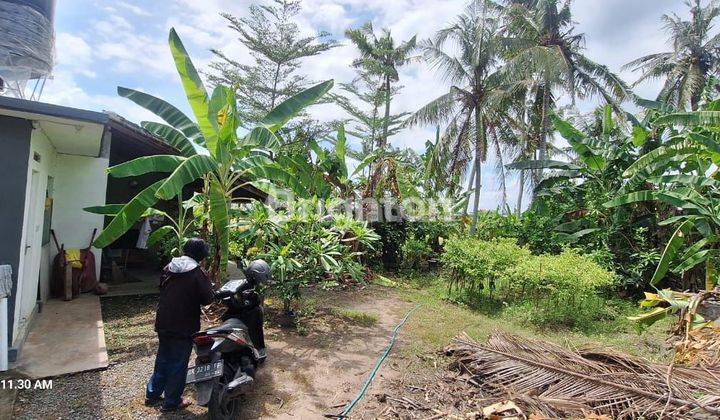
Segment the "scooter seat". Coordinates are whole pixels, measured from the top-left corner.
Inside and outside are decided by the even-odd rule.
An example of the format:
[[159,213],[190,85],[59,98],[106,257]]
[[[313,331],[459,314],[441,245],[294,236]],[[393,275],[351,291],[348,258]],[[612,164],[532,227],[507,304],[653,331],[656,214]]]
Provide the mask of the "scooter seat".
[[238,319],[234,318],[227,319],[222,325],[211,328],[207,331],[209,334],[218,333],[227,333],[231,332],[236,329],[241,329],[247,332],[248,328],[244,323]]

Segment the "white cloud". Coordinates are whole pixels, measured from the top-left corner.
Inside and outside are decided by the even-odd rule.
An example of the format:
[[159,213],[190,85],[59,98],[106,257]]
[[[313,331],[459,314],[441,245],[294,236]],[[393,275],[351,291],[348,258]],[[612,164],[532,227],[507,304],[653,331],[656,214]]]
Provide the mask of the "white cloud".
[[97,75],[92,69],[92,64],[93,54],[91,46],[82,38],[65,32],[60,32],[56,38],[57,65],[73,69],[74,72],[85,77],[93,78]]
[[[209,49],[216,48],[244,63],[251,59],[247,49],[237,41],[237,35],[219,14],[224,11],[240,17],[247,15],[249,5],[262,0],[175,0],[163,2],[151,2],[136,0],[77,0],[57,7],[75,10],[85,4],[91,15],[95,9],[94,24],[82,26],[72,21],[57,20],[57,65],[54,79],[47,84],[44,100],[88,109],[111,109],[134,121],[150,118],[149,114],[128,101],[98,89],[98,84],[113,86],[120,84],[149,86],[152,93],[168,98],[178,98],[182,94],[167,44],[167,31],[171,26],[177,29],[198,68],[205,69],[214,58]],[[390,28],[396,40],[405,40],[416,34],[420,39],[429,37],[463,11],[467,0],[304,0],[298,23],[304,33],[315,33],[319,30],[327,30],[343,45],[326,53],[304,60],[301,70],[312,81],[334,78],[336,83],[349,81],[355,76],[350,64],[358,52],[344,37],[345,28],[358,26],[371,19],[376,29]],[[621,70],[622,65],[639,56],[669,49],[659,18],[662,14],[674,11],[686,15],[686,7],[678,0],[576,0],[572,7],[578,31],[586,34],[588,56],[617,72],[628,82],[634,81],[639,74]],[[410,65],[401,69],[400,76],[404,88],[393,103],[392,112],[413,111],[447,90],[448,86],[425,65]],[[426,140],[434,136],[434,127],[417,127],[404,131],[391,139],[393,145],[422,151]],[[484,208],[496,208],[498,195],[492,164],[488,163],[483,170],[488,176],[480,196]],[[343,117],[342,111],[334,105],[319,105],[309,111],[319,119],[328,120]],[[645,97],[654,97],[660,82],[649,82],[638,87],[636,92]],[[582,103],[583,109],[590,109],[597,100]],[[509,190],[517,191],[517,182],[512,180]],[[509,191],[511,202],[516,199]]]
[[153,15],[149,12],[147,8],[145,8],[123,1],[117,1],[116,5],[131,12],[132,13],[137,16],[144,17],[148,17]]
[[74,73],[61,70],[56,71],[52,79],[47,82],[41,100],[45,102],[66,106],[89,110],[102,111],[106,110],[115,112],[132,121],[137,122],[145,120],[150,120],[157,121],[158,119],[155,115],[126,99],[116,95],[94,94],[90,94],[84,90],[74,77]]

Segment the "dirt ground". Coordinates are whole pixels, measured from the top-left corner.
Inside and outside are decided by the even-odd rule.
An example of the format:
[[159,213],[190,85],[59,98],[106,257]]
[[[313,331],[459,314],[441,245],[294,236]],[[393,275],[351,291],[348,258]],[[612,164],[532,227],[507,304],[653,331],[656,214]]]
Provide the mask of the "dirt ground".
[[[377,359],[388,344],[392,330],[411,306],[391,290],[370,287],[328,295],[318,291],[307,303],[307,311],[314,315],[302,322],[298,331],[275,327],[271,319],[267,328],[268,362],[259,370],[254,390],[244,397],[246,402],[241,418],[277,418],[316,419],[328,414],[337,414],[358,392]],[[152,297],[138,297],[119,305],[115,303],[103,306],[111,365],[107,370],[55,378],[52,391],[20,391],[15,405],[14,418],[70,418],[74,419],[97,418],[206,418],[206,409],[197,405],[175,415],[163,416],[156,409],[144,407],[144,385],[151,372],[154,359],[155,340],[152,328],[154,302]],[[400,378],[407,366],[399,352],[394,352],[387,360],[363,402],[353,413],[356,418],[374,418],[383,407],[377,396],[384,385]],[[193,399],[192,389],[187,389],[186,396]],[[405,338],[401,338],[398,347],[402,346]]]

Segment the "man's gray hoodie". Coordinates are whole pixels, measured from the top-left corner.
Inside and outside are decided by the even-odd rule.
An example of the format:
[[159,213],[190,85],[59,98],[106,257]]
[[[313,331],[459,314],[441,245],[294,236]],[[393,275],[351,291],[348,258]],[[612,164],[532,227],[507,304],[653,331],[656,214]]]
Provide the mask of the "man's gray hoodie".
[[155,325],[155,329],[158,333],[178,337],[187,338],[200,329],[200,307],[212,303],[214,296],[213,288],[206,273],[195,260],[187,256],[174,258],[165,268],[160,278],[160,294]]

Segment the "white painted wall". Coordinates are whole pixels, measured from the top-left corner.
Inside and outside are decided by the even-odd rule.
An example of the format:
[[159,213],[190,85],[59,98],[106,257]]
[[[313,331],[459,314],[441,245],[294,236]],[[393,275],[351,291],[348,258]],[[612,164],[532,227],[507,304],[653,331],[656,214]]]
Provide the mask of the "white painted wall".
[[[65,249],[79,249],[86,248],[89,244],[93,229],[96,228],[98,234],[103,230],[104,216],[84,212],[83,208],[105,204],[105,199],[107,183],[107,170],[110,160],[101,158],[59,154],[56,158],[54,193],[53,228],[58,236],[58,240],[65,244]],[[101,251],[92,247],[96,262],[96,273],[99,279],[101,259]]]
[[[88,246],[93,229],[97,227],[98,233],[102,231],[104,220],[103,216],[86,213],[82,208],[104,204],[106,192],[108,159],[93,157],[59,154],[50,140],[40,128],[35,128],[32,133],[26,188],[26,200],[24,212],[24,220],[29,221],[28,216],[32,214],[34,219],[25,224],[30,229],[23,229],[18,277],[20,282],[16,299],[13,345],[17,345],[17,340],[24,338],[36,306],[38,283],[39,278],[42,301],[49,297],[50,265],[57,252],[53,242],[41,248],[44,207],[48,176],[54,178],[53,195],[54,200],[53,207],[52,226],[60,242],[68,249],[82,249]],[[30,195],[33,172],[37,172],[37,191],[34,200],[30,200]],[[92,248],[96,261],[96,273],[99,278],[102,251]],[[25,245],[30,238],[37,245],[24,252]],[[41,156],[40,162],[36,162],[33,157],[36,152]]]
[[[28,160],[28,174],[26,180],[26,199],[24,211],[25,225],[31,229],[23,229],[18,272],[19,285],[17,292],[15,310],[15,327],[13,333],[13,342],[19,337],[23,337],[32,318],[37,299],[38,277],[46,284],[40,286],[42,290],[47,290],[49,286],[49,268],[41,264],[43,253],[49,251],[41,249],[45,194],[48,176],[53,176],[57,153],[45,134],[39,129],[33,129],[31,136],[31,142]],[[34,200],[30,200],[31,185],[33,172],[37,172],[37,182]],[[40,163],[34,159],[35,153],[40,155]],[[25,250],[25,244],[34,243],[32,247]],[[33,220],[28,219],[32,213]],[[43,294],[43,298],[47,298],[47,294]]]

